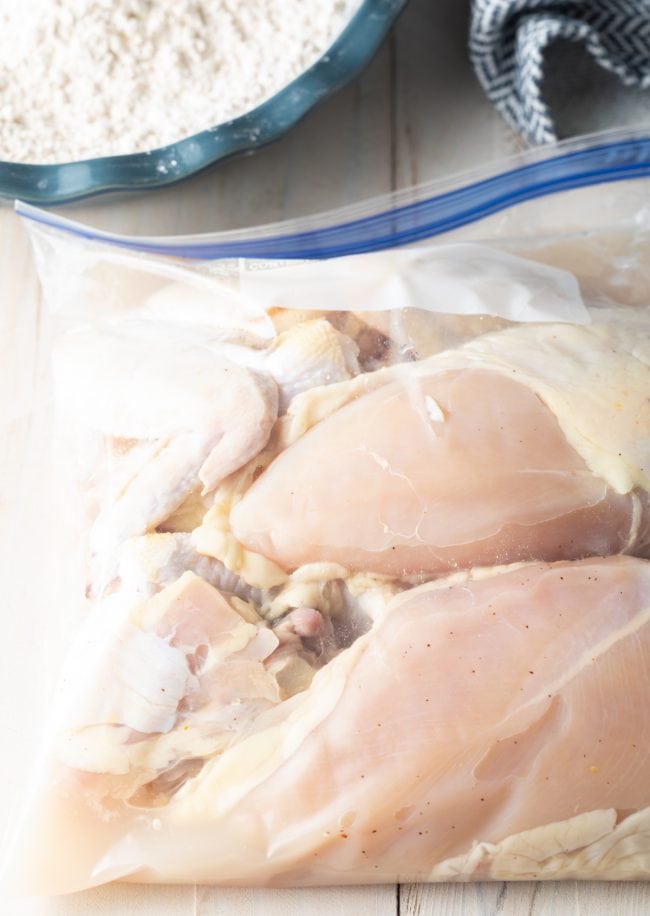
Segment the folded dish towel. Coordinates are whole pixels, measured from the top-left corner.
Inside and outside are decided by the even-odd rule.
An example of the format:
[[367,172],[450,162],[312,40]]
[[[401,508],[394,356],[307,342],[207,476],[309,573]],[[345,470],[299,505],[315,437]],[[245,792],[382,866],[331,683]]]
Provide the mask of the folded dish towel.
[[542,94],[546,49],[557,38],[583,43],[598,64],[617,75],[626,85],[650,88],[650,0],[473,0],[470,33],[470,55],[478,77],[490,99],[509,122],[532,142],[541,143],[556,139],[554,121]]

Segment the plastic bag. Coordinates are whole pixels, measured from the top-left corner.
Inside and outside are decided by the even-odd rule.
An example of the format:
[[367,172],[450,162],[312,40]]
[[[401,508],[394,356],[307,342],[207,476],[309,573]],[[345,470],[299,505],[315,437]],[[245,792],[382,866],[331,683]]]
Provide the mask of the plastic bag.
[[[82,622],[64,667],[32,796],[13,851],[13,873],[30,892],[62,893],[114,880],[270,885],[541,878],[646,878],[650,868],[650,561],[650,305],[649,230],[639,205],[625,222],[572,236],[527,234],[489,244],[457,239],[404,249],[399,207],[371,220],[394,226],[393,245],[367,236],[364,220],[318,230],[260,234],[252,259],[241,260],[251,240],[159,241],[110,238],[27,207],[36,258],[58,333],[52,363],[65,465],[74,471],[81,497],[67,499],[88,555]],[[327,260],[305,260],[305,250],[329,244],[340,229],[348,248]],[[521,174],[492,180],[525,200]],[[611,162],[621,153],[602,144],[581,159]],[[597,188],[600,201],[620,199],[616,187]]]

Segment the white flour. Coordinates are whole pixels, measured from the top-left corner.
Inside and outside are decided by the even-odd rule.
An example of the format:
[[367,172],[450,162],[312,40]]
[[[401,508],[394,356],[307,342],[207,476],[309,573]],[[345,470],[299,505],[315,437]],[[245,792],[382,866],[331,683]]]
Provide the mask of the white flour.
[[311,65],[342,31],[360,0],[21,0],[0,0],[0,160],[46,163],[149,150],[234,118],[264,101]]

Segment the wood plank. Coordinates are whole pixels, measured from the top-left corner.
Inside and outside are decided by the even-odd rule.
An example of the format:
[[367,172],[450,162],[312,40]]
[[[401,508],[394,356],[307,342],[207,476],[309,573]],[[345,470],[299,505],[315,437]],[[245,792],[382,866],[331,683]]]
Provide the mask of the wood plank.
[[304,889],[237,889],[197,888],[196,916],[296,916],[305,916],[312,913],[322,916],[334,916],[359,914],[359,916],[397,916],[397,893],[394,885],[371,887],[314,888]]
[[154,916],[161,914],[184,916],[289,916],[305,916],[311,912],[320,916],[397,916],[396,886],[291,889],[237,889],[163,885],[134,885],[124,884],[106,886],[59,898],[43,898],[11,902],[11,916],[111,916],[136,913]]
[[130,916],[134,914],[145,916],[197,916],[195,887],[191,886],[153,885],[108,885],[83,892],[55,898],[35,898],[11,901],[11,909],[5,910],[13,916]]
[[[509,885],[502,883],[492,883],[485,882],[473,884],[404,885],[400,888],[400,916],[467,916],[485,916],[503,912],[500,908],[502,899]],[[527,908],[522,908],[519,913],[528,913]]]
[[400,887],[400,916],[575,916],[635,916],[650,911],[650,886],[643,882],[581,882],[572,880],[563,882],[482,882],[471,884],[412,885]]
[[395,31],[394,138],[394,186],[400,188],[443,177],[509,155],[523,146],[522,141],[495,112],[483,93],[467,57],[468,5],[457,0],[440,0],[425,3],[416,1],[409,4]]

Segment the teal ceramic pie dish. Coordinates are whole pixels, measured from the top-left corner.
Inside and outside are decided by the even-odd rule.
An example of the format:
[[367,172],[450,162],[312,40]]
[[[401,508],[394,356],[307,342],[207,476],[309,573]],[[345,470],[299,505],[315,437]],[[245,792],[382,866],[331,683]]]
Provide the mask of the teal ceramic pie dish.
[[374,54],[407,0],[363,0],[358,10],[342,33],[317,62],[264,103],[236,119],[212,127],[174,143],[151,151],[56,164],[43,165],[0,161],[0,197],[21,200],[40,205],[55,204],[110,191],[137,191],[170,185],[198,172],[219,161],[260,147],[278,138],[293,126],[315,105],[334,93],[362,70]]

